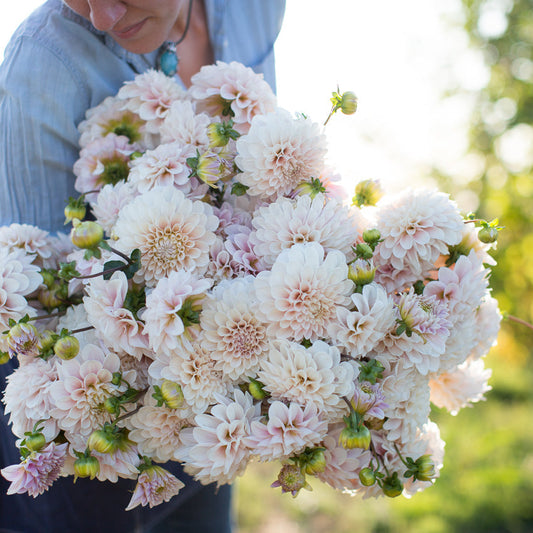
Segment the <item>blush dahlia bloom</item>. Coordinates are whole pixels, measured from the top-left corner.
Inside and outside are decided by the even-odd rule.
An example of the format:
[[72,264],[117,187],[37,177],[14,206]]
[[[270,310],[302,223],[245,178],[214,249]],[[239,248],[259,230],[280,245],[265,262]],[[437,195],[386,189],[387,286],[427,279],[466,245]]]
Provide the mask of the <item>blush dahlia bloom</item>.
[[201,147],[206,148],[209,144],[209,139],[207,133],[207,129],[212,119],[206,113],[196,113],[193,103],[188,101],[178,101],[173,103],[160,129],[161,139],[162,143],[171,143],[178,141],[184,145],[193,149],[193,157],[196,152],[196,147]]
[[453,371],[436,376],[432,376],[429,383],[431,392],[430,396],[431,402],[437,406],[446,408],[452,415],[456,415],[461,408],[466,407],[470,407],[475,403],[485,399],[484,394],[493,388],[487,384],[492,374],[492,370],[484,368],[484,363],[482,359],[476,360],[468,360],[464,363],[460,365]]
[[190,176],[191,171],[187,164],[187,159],[195,156],[196,152],[193,147],[182,142],[173,142],[166,144],[162,144],[153,150],[146,151],[142,156],[137,158],[132,161],[130,174],[128,180],[140,193],[144,193],[152,189],[156,186],[173,186],[179,189],[185,194],[191,191]]
[[150,465],[142,470],[138,478],[136,486],[131,499],[126,509],[128,511],[140,505],[144,506],[148,505],[151,508],[164,502],[168,502],[171,498],[179,493],[180,489],[185,486],[182,482],[169,472],[161,467],[156,465]]
[[211,207],[204,202],[188,200],[181,191],[167,187],[157,187],[135,199],[122,210],[115,226],[116,248],[129,255],[137,247],[141,252],[141,269],[136,274],[134,279],[145,281],[148,286],[154,286],[160,278],[167,277],[173,270],[189,270],[198,275],[205,273],[209,260],[209,249],[215,239],[214,232],[218,225],[218,220],[212,213]]
[[[99,428],[106,422],[111,421],[111,416],[102,406],[103,402],[110,396],[125,391],[125,384],[118,387],[112,384],[114,372],[120,371],[120,360],[115,353],[106,353],[94,345],[85,345],[74,359],[60,362],[56,364],[58,379],[50,385],[50,396],[55,406],[50,413],[57,421],[59,427],[67,432],[67,436],[77,434],[88,437],[92,431]],[[124,380],[132,383],[135,379],[135,375],[129,371],[123,373]]]
[[328,418],[339,418],[348,410],[342,396],[351,397],[354,393],[354,381],[358,374],[358,368],[354,362],[341,362],[340,351],[322,341],[315,341],[310,348],[306,348],[300,344],[284,340],[280,340],[273,343],[266,359],[262,361],[258,377],[259,381],[264,384],[264,388],[272,395],[273,399],[304,404],[314,403],[320,412],[324,412]]
[[300,453],[307,447],[312,447],[320,443],[327,433],[327,422],[321,418],[315,405],[311,403],[303,407],[295,403],[290,403],[288,406],[279,401],[274,401],[269,407],[267,421],[251,421],[251,435],[247,440],[247,445],[251,448],[254,455],[258,455],[261,460],[266,461],[278,459]]
[[96,329],[97,333],[108,346],[112,346],[117,351],[123,351],[139,359],[149,351],[148,336],[143,333],[143,326],[136,318],[132,312],[123,306],[128,292],[128,280],[123,271],[116,271],[108,281],[99,277],[92,280],[87,287],[87,295],[83,298],[88,322]]
[[384,240],[377,246],[374,256],[377,265],[391,263],[396,270],[411,270],[416,277],[424,277],[433,266],[439,255],[447,255],[449,246],[458,244],[462,239],[463,222],[456,205],[443,193],[422,189],[408,189],[396,195],[391,195],[377,204],[377,226]]
[[155,391],[151,387],[145,395],[144,404],[139,411],[129,418],[127,424],[130,429],[129,438],[136,443],[140,454],[149,456],[160,463],[175,459],[175,451],[182,445],[181,432],[184,427],[189,427],[193,425],[192,419],[187,417],[191,410],[183,409],[172,409],[165,406],[158,406],[152,395]]
[[358,235],[359,224],[354,211],[350,211],[335,201],[327,200],[324,195],[318,194],[315,198],[305,195],[292,200],[281,197],[271,204],[258,208],[254,215],[252,222],[254,230],[250,237],[255,253],[260,257],[266,268],[271,268],[281,251],[299,243],[314,242],[321,244],[325,251],[339,250],[346,255],[350,253]]
[[293,118],[289,112],[279,109],[274,113],[256,117],[253,121],[248,135],[240,137],[237,141],[237,156],[234,161],[242,172],[237,178],[239,182],[250,188],[246,192],[252,196],[259,196],[265,200],[288,194],[303,181],[307,181],[321,173],[323,169],[326,150],[326,140],[318,124],[304,118]]
[[148,336],[152,350],[156,353],[162,351],[169,354],[181,349],[184,343],[197,336],[198,324],[197,320],[190,322],[191,317],[183,311],[190,305],[192,309],[200,308],[205,297],[205,293],[212,286],[212,281],[208,279],[196,279],[189,271],[174,271],[166,278],[160,279],[154,289],[149,292],[146,297],[146,306],[143,311],[141,317],[145,324],[142,332]]
[[3,399],[6,414],[10,414],[9,422],[12,426],[13,433],[20,438],[24,438],[24,433],[32,430],[36,422],[45,419],[40,425],[43,429],[43,433],[49,442],[57,436],[59,430],[55,418],[48,418],[50,409],[55,405],[50,396],[50,387],[58,378],[55,365],[50,362],[35,358],[31,363],[22,365],[6,378],[7,384],[4,392]]
[[177,84],[175,80],[165,75],[163,72],[151,69],[141,74],[137,75],[133,81],[126,81],[117,94],[118,99],[123,100],[123,108],[131,111],[139,115],[142,120],[146,121],[146,128],[148,132],[157,134],[172,105],[176,101],[181,100],[185,98],[185,91]]
[[113,227],[118,217],[120,210],[137,196],[137,192],[129,182],[120,182],[115,185],[108,184],[101,189],[96,199],[91,205],[91,209],[96,220],[103,228],[107,235],[111,235]]
[[276,103],[276,99],[272,90],[261,74],[257,74],[250,68],[236,62],[226,63],[218,60],[215,65],[203,66],[200,71],[191,78],[191,85],[189,92],[196,101],[198,109],[206,112],[212,116],[230,116],[234,122],[234,127],[240,134],[247,133],[254,116],[264,114],[274,110]]
[[[75,189],[81,193],[87,193],[91,191],[100,190],[105,184],[115,184],[127,179],[129,172],[130,155],[138,148],[130,143],[127,137],[110,134],[103,138],[97,139],[81,150],[80,157],[74,164],[73,171],[76,176]],[[86,197],[90,200],[95,199],[95,194],[90,194]]]
[[269,336],[286,338],[299,341],[305,338],[313,341],[326,336],[328,327],[336,318],[338,306],[347,306],[350,302],[349,296],[353,289],[353,283],[347,278],[348,268],[344,254],[336,250],[329,252],[324,258],[324,250],[318,243],[296,244],[281,253],[274,264],[271,271],[265,271],[258,274],[255,284],[257,296],[260,303],[259,310],[269,324],[268,329]]
[[41,264],[52,257],[54,252],[50,236],[48,232],[32,225],[12,223],[11,225],[0,227],[0,247],[6,248],[10,251],[16,248],[24,250],[27,254],[36,256],[37,263]]
[[65,460],[67,443],[58,445],[52,442],[38,452],[32,452],[21,464],[7,466],[1,470],[2,476],[11,483],[7,491],[7,495],[27,493],[34,498],[46,491],[59,477]]
[[218,396],[218,403],[211,408],[210,414],[200,414],[195,417],[196,427],[186,430],[189,440],[186,447],[179,451],[181,460],[186,460],[185,471],[194,475],[194,478],[204,484],[216,482],[218,486],[232,482],[237,476],[242,474],[250,458],[251,452],[246,443],[250,433],[250,424],[260,416],[260,404],[254,405],[253,398],[248,394],[235,389],[233,394],[234,399]]
[[327,332],[335,339],[337,344],[350,355],[357,358],[363,357],[370,352],[395,324],[394,303],[381,286],[375,283],[364,285],[361,293],[355,293],[351,295],[352,304],[351,308],[337,307],[337,321],[333,322]]
[[270,347],[266,332],[267,325],[258,317],[257,312],[258,301],[255,295],[252,277],[222,283],[206,303],[202,311],[200,326],[203,332],[202,347],[211,357],[215,364],[215,368],[231,379],[237,380],[245,376],[254,377],[259,367],[260,362]]

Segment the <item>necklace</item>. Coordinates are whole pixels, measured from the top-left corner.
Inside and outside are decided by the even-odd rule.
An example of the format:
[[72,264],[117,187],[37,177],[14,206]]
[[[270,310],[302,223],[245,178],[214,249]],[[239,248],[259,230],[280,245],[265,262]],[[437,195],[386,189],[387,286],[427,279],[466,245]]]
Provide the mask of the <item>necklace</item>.
[[181,37],[178,41],[174,42],[168,41],[162,45],[157,58],[157,66],[164,74],[170,77],[175,75],[177,73],[179,65],[179,58],[177,54],[177,47],[185,38],[189,28],[191,17],[193,0],[189,0],[189,4],[185,28]]

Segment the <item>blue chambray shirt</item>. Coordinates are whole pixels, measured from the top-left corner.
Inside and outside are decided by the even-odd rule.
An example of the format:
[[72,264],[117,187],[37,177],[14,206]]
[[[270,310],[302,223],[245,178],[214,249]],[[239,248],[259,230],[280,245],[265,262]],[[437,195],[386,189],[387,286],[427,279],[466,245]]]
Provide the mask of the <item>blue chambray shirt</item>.
[[[107,35],[94,29],[90,23],[77,15],[59,0],[49,0],[32,14],[18,29],[7,46],[0,73],[0,226],[16,222],[33,224],[53,232],[63,230],[63,210],[68,196],[76,196],[72,167],[78,156],[78,124],[84,119],[86,110],[100,103],[105,97],[115,94],[123,82],[155,66],[157,51],[144,55],[136,55],[123,49]],[[120,480],[118,484],[91,482],[83,478],[73,485],[72,478],[60,479],[49,490],[35,500],[27,495],[6,496],[8,483],[0,477],[0,533],[11,532],[38,533],[59,531],[64,532],[167,532],[224,533],[229,531],[228,509],[229,493],[223,486],[217,496],[212,488],[204,489],[173,466],[173,471],[186,483],[186,487],[168,503],[154,508],[124,511],[134,486],[130,480]],[[282,22],[286,0],[205,0],[209,29],[215,60],[238,61],[264,74],[266,80],[275,87],[273,46]],[[7,418],[0,409],[0,467],[20,462],[15,440],[7,426]],[[5,388],[5,377],[13,368],[10,363],[0,366],[0,391]]]

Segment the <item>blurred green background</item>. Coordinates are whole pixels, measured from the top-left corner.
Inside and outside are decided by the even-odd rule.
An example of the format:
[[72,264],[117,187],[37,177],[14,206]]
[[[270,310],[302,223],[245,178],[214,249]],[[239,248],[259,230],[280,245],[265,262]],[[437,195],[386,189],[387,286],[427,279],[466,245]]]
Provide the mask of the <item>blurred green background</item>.
[[[268,486],[277,476],[276,466],[252,465],[236,485],[236,515],[239,533],[316,533],[326,531],[345,533],[356,531],[387,533],[495,532],[524,533],[533,531],[533,330],[504,319],[496,348],[487,357],[486,366],[494,369],[487,401],[461,411],[455,417],[436,409],[431,418],[439,424],[446,448],[443,470],[434,487],[411,498],[363,500],[339,493],[312,479],[313,492],[303,491],[296,499]],[[529,0],[463,0],[464,28],[472,46],[482,51],[485,63],[490,70],[490,78],[485,88],[478,92],[470,122],[470,156],[480,170],[469,183],[440,168],[433,169],[432,175],[443,190],[453,195],[468,189],[479,198],[478,217],[490,220],[497,217],[504,227],[493,255],[498,263],[491,276],[491,286],[503,312],[533,323],[533,23],[533,2]],[[453,97],[462,88],[457,88],[442,97]]]

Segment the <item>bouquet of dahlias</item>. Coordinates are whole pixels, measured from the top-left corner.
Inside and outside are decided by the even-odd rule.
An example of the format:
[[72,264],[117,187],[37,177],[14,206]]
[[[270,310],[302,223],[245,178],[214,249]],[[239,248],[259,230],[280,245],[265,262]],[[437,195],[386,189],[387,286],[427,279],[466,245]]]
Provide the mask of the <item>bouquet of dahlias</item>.
[[[20,447],[21,463],[4,468],[1,474],[11,482],[9,493],[41,494],[61,475],[115,481],[120,477],[139,480],[128,509],[168,501],[184,484],[158,464],[176,460],[201,483],[230,484],[253,461],[280,461],[279,475],[272,485],[295,495],[314,478],[365,497],[408,495],[432,485],[442,466],[444,444],[436,424],[429,420],[431,402],[453,413],[484,398],[490,371],[484,368],[483,357],[496,340],[501,316],[488,288],[489,243],[495,240],[497,224],[464,219],[448,196],[435,190],[411,190],[381,197],[377,183],[361,182],[352,201],[342,194],[337,177],[325,164],[326,138],[321,125],[277,107],[275,97],[263,78],[238,63],[220,63],[202,68],[187,91],[156,70],[141,74],[88,113],[80,128],[81,155],[73,168],[80,197],[70,201],[64,212],[73,226],[70,236],[52,236],[36,227],[15,224],[0,229],[0,347],[4,361],[17,356],[20,366],[9,377],[3,400]],[[355,112],[356,100],[351,93],[333,93],[332,111]],[[94,220],[84,220],[88,205]]]

